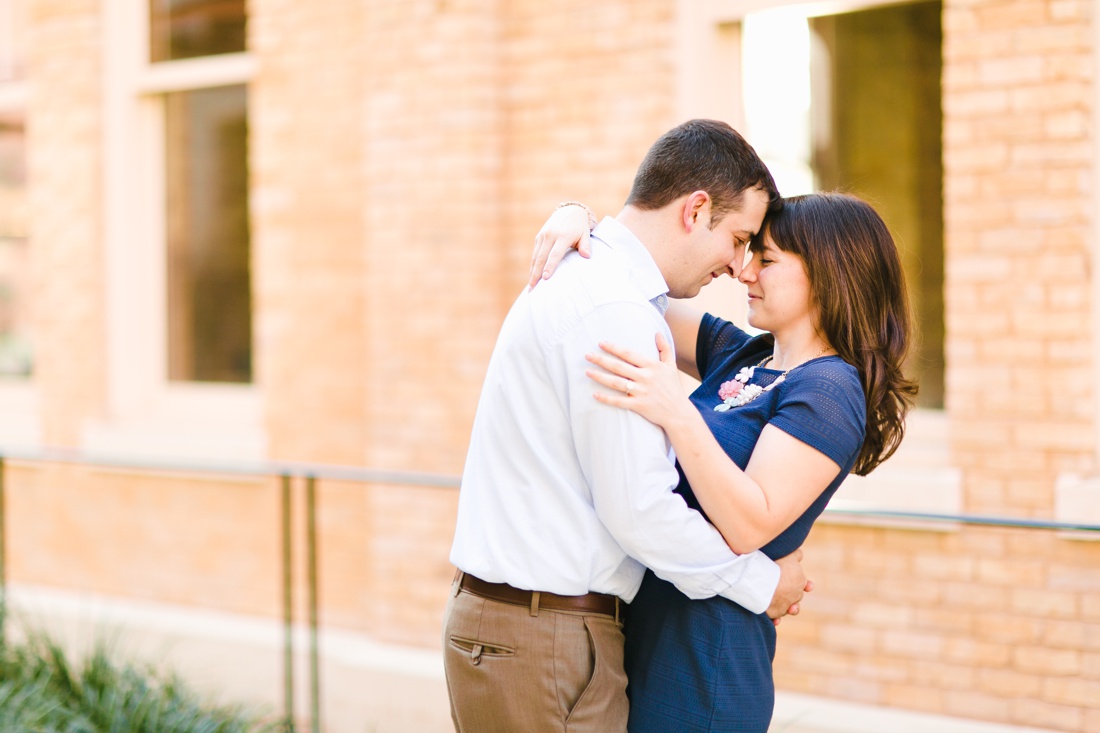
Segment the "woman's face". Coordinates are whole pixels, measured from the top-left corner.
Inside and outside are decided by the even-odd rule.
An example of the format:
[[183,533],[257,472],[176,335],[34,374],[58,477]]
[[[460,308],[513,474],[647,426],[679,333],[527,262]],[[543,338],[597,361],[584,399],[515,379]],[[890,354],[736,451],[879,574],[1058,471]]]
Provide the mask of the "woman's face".
[[817,312],[811,297],[810,283],[801,256],[780,250],[775,244],[770,234],[765,233],[762,249],[752,250],[750,259],[741,272],[739,281],[746,285],[748,292],[748,323],[754,327],[777,334],[796,327],[815,326]]

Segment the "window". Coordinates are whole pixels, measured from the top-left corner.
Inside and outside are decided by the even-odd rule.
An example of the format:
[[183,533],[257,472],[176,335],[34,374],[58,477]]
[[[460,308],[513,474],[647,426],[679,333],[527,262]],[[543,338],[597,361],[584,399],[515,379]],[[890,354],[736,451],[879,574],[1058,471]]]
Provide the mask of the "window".
[[39,445],[42,437],[38,392],[33,380],[34,362],[31,314],[32,302],[30,261],[32,236],[27,193],[27,88],[25,0],[0,0],[0,442],[9,445]]
[[[167,376],[170,381],[247,383],[252,380],[250,257],[248,206],[247,87],[243,84],[216,86],[184,82],[181,89],[158,95],[164,123],[164,159]],[[149,0],[150,58],[153,68],[185,59],[239,53],[245,51],[245,8],[243,0]]]
[[[920,408],[909,415],[905,440],[895,456],[867,477],[848,477],[831,506],[958,514],[962,505],[961,471],[952,464],[948,416],[942,411],[944,375],[943,326],[942,118],[940,92],[942,43],[940,2],[883,3],[879,0],[856,0],[844,6],[852,12],[825,15],[823,5],[791,5],[785,0],[715,0],[704,7],[683,3],[678,25],[678,83],[683,87],[678,112],[680,119],[704,116],[726,119],[743,131],[773,171],[781,192],[787,195],[839,188],[865,197],[879,210],[897,238],[921,337],[908,371],[921,383]],[[743,323],[743,298],[736,297],[733,284],[720,281],[701,293],[702,307]],[[844,516],[835,521],[859,521]]]
[[92,453],[211,459],[261,459],[265,452],[262,404],[258,389],[253,385],[251,255],[249,215],[248,85],[254,74],[254,60],[246,50],[246,16],[244,0],[137,0],[103,4],[104,50],[104,213],[108,339],[108,402],[102,419],[88,421],[81,446]]
[[25,378],[31,375],[33,363],[30,317],[29,222],[27,194],[24,64],[25,24],[23,20],[24,4],[18,0],[0,0],[0,378]]
[[18,80],[24,77],[25,42],[26,37],[24,15],[25,9],[22,0],[0,0],[0,83]]
[[240,52],[245,51],[245,0],[150,0],[150,61],[156,62]]
[[29,377],[32,370],[31,336],[28,292],[30,284],[24,122],[22,113],[0,111],[0,377]]
[[941,5],[940,1],[886,6],[835,15],[808,18],[800,8],[784,8],[746,16],[744,23],[744,69],[745,103],[749,137],[773,170],[781,191],[788,195],[816,190],[842,190],[862,196],[874,205],[892,230],[901,253],[919,334],[908,372],[920,382],[919,406],[942,409],[944,396],[944,352],[941,64]]
[[248,189],[246,151],[246,87],[240,85],[165,94],[167,223],[168,377],[174,381],[247,382],[251,379],[251,307],[249,273]]
[[813,165],[818,188],[848,190],[869,199],[888,222],[901,253],[920,337],[908,368],[920,383],[919,406],[942,409],[944,394],[944,366],[943,241],[941,67],[941,2],[922,2],[809,19],[815,50],[811,88],[814,94]]

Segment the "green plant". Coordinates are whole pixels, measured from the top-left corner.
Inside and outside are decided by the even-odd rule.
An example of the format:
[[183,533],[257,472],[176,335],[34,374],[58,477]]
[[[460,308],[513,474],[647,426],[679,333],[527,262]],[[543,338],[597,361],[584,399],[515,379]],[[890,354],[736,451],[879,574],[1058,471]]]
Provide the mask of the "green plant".
[[263,720],[239,707],[215,706],[206,704],[176,676],[113,661],[102,644],[78,664],[70,661],[59,644],[44,635],[32,634],[25,642],[0,645],[0,731],[7,733],[274,733],[288,730],[282,723]]

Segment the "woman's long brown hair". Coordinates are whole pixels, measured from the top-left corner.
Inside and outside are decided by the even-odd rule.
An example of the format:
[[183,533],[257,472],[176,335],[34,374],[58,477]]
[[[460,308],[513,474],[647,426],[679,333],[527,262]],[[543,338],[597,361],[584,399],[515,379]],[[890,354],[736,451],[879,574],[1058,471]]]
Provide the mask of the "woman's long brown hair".
[[799,255],[805,265],[812,297],[819,310],[818,330],[843,360],[857,368],[866,398],[867,418],[865,439],[852,471],[858,475],[866,475],[895,452],[904,434],[904,420],[917,391],[916,383],[904,376],[902,368],[909,350],[912,329],[910,308],[900,259],[894,241],[882,219],[870,205],[855,196],[838,193],[826,193],[786,198],[778,211],[770,214],[760,234],[768,233],[779,249]]

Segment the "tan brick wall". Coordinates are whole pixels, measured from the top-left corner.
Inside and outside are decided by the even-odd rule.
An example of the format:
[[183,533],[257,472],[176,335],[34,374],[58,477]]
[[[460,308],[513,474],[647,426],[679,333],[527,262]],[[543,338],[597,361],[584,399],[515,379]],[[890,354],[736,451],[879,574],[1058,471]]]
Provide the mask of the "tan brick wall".
[[[450,473],[460,472],[485,365],[503,315],[521,286],[533,235],[548,210],[563,198],[582,198],[604,213],[618,211],[639,158],[656,136],[676,122],[675,1],[541,2],[534,0],[252,0],[249,34],[258,69],[250,94],[257,372],[271,457]],[[953,464],[962,469],[967,511],[1049,518],[1057,474],[1095,469],[1090,312],[1093,57],[1091,4],[1083,0],[947,0],[944,65],[948,392]],[[808,541],[807,566],[818,585],[801,617],[783,623],[775,674],[783,688],[907,708],[1071,731],[1100,727],[1100,546],[1040,531],[971,528],[937,532],[821,524]],[[102,470],[18,467],[10,473],[11,576],[18,580],[265,615],[279,613],[278,485],[271,479],[197,479]],[[98,4],[89,0],[32,2],[31,196],[38,275],[40,385],[49,442],[76,445],[82,421],[98,415],[103,397]],[[319,492],[322,623],[367,631],[383,639],[434,647],[451,569],[447,563],[457,491],[322,481]],[[295,484],[297,576],[303,578],[302,485]]]
[[250,87],[250,159],[252,182],[253,264],[257,381],[264,392],[270,455],[275,458],[355,464],[361,462],[367,433],[366,395],[372,360],[368,358],[366,324],[367,285],[362,217],[365,191],[361,145],[365,113],[358,99],[367,69],[363,31],[363,2],[302,3],[291,0],[251,0],[248,45],[258,59],[258,72]]
[[975,512],[1051,516],[1056,473],[1093,470],[1095,437],[1092,381],[1089,280],[1093,142],[1091,126],[1094,69],[1090,2],[946,2],[944,16],[944,128],[948,395],[956,460],[965,470],[967,508]]
[[1100,617],[1092,601],[1100,590],[1100,545],[1071,540],[1044,531],[973,528],[944,532],[858,528],[819,523],[806,546],[808,570],[818,586],[805,603],[806,614],[780,625],[776,670],[777,684],[784,688],[872,703],[1000,722],[1086,732],[1086,716],[1098,699],[1085,697],[1081,691],[1095,688],[1100,640]]
[[[974,513],[1052,517],[1055,482],[1058,472],[1093,471],[1095,423],[1090,330],[1091,200],[1094,172],[1092,6],[1089,2],[948,2],[944,12],[944,124],[947,359],[947,409],[951,419],[953,463],[963,470],[966,510]],[[1094,599],[1100,590],[1100,546],[1041,531],[968,528],[944,533],[818,525],[807,544],[807,563],[819,583],[802,618],[781,626],[776,671],[779,685],[808,692],[959,716],[1072,731],[1089,731],[1097,724],[1100,634]]]
[[501,42],[504,4],[495,0],[440,2],[372,2],[362,42],[371,50],[362,101],[367,113],[361,141],[367,176],[365,208],[368,347],[371,368],[367,398],[367,439],[362,451],[367,464],[379,467],[458,472],[465,457],[465,444],[488,354],[502,316],[497,294],[503,270],[501,228],[503,137]]
[[[252,0],[248,44],[258,64],[249,99],[256,363],[271,457],[452,473],[460,472],[482,376],[499,324],[522,282],[534,229],[552,206],[566,196],[584,197],[605,212],[618,210],[638,159],[655,136],[672,124],[671,4],[658,2],[604,4],[578,34],[576,19],[585,4],[388,2],[295,3],[284,0]],[[263,614],[278,614],[277,486],[270,480],[205,480],[76,469],[30,468],[13,471],[13,579]],[[45,4],[32,16],[38,54],[52,59],[33,71],[33,173],[37,248],[53,258],[44,269],[43,369],[37,381],[47,401],[49,443],[78,444],[81,424],[98,415],[102,391],[102,321],[100,227],[99,21],[96,3]],[[322,483],[319,490],[323,615],[328,622],[372,631],[385,638],[433,645],[451,570],[446,561],[457,493],[452,490]],[[301,486],[296,484],[296,570],[304,577]],[[228,516],[241,529],[238,545],[215,540]],[[171,548],[190,534],[200,539],[192,555]],[[92,340],[78,361],[66,347]],[[64,76],[80,52],[83,74]],[[42,558],[25,554],[30,546],[53,548]],[[77,210],[53,219],[57,201]]]
[[275,617],[280,613],[281,594],[279,494],[275,481],[250,477],[232,478],[77,467],[10,464],[6,471],[6,540],[10,580],[81,591]]
[[44,438],[52,445],[78,446],[81,426],[86,418],[98,415],[104,402],[105,374],[103,252],[101,237],[102,135],[101,34],[99,4],[96,0],[30,0],[28,8],[28,70],[30,95],[27,113],[29,219],[32,248],[35,379],[41,395]]
[[[366,43],[372,50],[366,89],[366,226],[370,368],[367,465],[455,473],[461,469],[485,366],[503,316],[521,287],[534,233],[551,207],[565,197],[584,197],[605,211],[618,210],[639,159],[655,137],[672,124],[671,6],[664,2],[606,3],[596,10],[579,3],[376,3],[368,16]],[[341,618],[358,627],[366,610],[376,634],[437,646],[439,620],[452,568],[446,562],[453,526],[454,492],[380,487],[368,493],[367,571],[370,583],[356,592],[376,602],[341,607]],[[588,18],[578,32],[579,13]]]
[[524,278],[535,234],[549,211],[562,200],[577,199],[587,202],[602,215],[617,213],[625,200],[637,165],[653,141],[676,123],[674,39],[675,3],[662,0],[592,3],[575,0],[547,4],[530,0],[516,4],[508,22],[507,69],[508,144],[507,149],[507,235],[510,259],[505,276],[504,304],[509,306]]

